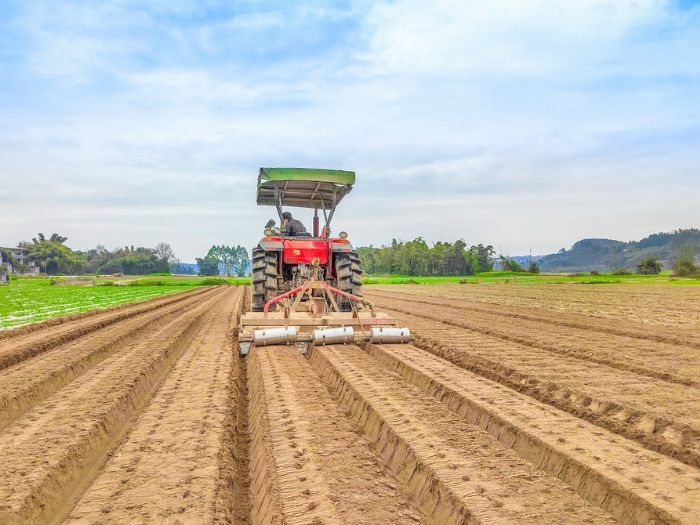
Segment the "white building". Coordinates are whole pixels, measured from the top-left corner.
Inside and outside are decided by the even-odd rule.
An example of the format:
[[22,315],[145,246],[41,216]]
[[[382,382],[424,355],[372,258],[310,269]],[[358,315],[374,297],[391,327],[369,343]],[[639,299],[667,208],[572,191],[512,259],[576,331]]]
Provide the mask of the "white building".
[[39,275],[40,271],[40,267],[35,262],[26,260],[28,249],[24,248],[0,246],[0,283],[7,283],[11,274]]

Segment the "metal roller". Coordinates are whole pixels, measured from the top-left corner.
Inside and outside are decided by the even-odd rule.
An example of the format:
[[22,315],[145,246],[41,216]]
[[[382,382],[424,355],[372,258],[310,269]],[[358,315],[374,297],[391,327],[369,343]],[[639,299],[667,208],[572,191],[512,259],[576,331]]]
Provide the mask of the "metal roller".
[[354,331],[352,327],[348,326],[344,327],[341,327],[313,330],[313,341],[315,345],[347,344],[350,344],[354,342]]
[[293,326],[289,326],[285,327],[275,327],[257,330],[254,333],[254,346],[262,346],[280,344],[289,344],[296,343],[297,339],[297,327]]
[[376,327],[371,329],[369,342],[377,344],[388,343],[409,343],[411,336],[409,328],[387,327]]

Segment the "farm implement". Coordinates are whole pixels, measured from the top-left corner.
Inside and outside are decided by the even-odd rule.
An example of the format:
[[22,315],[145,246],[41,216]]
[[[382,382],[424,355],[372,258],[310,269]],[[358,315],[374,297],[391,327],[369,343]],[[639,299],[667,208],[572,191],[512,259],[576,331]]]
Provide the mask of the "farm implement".
[[[242,316],[239,333],[240,355],[247,355],[252,347],[274,345],[296,345],[303,354],[312,345],[362,344],[367,343],[408,343],[411,339],[410,331],[385,313],[376,312],[374,306],[362,297],[361,260],[342,230],[337,237],[331,236],[331,222],[338,203],[351,191],[356,175],[349,171],[291,168],[261,168],[258,179],[257,204],[276,206],[282,226],[274,229],[275,221],[270,221],[259,244],[253,249],[252,288],[252,311]],[[284,227],[283,210],[285,206],[314,209],[313,232],[290,236]],[[320,229],[319,208],[323,214],[325,225]]]

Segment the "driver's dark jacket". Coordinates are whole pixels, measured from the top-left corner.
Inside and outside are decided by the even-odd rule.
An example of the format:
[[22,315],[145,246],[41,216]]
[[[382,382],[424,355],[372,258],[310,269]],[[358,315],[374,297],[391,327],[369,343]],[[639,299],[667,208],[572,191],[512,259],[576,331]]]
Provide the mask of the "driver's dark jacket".
[[287,223],[285,227],[285,232],[287,236],[297,236],[302,233],[307,233],[305,228],[303,224],[299,220],[295,219],[290,219]]

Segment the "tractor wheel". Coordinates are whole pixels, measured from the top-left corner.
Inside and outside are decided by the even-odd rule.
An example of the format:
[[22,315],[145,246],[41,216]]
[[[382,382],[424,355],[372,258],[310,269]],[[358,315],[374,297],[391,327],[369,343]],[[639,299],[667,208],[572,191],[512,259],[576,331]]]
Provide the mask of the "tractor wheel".
[[[278,295],[278,254],[275,252],[267,252],[259,247],[255,247],[252,253],[252,311],[257,312],[263,311],[265,303]],[[273,311],[277,308],[273,304],[269,311]]]
[[[359,258],[355,252],[349,253],[341,253],[335,256],[335,261],[337,280],[337,288],[342,291],[362,297],[361,286],[361,276],[362,272]],[[352,301],[342,296],[338,298],[338,305],[341,311],[352,311]]]

